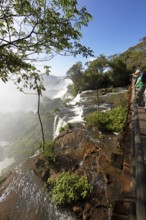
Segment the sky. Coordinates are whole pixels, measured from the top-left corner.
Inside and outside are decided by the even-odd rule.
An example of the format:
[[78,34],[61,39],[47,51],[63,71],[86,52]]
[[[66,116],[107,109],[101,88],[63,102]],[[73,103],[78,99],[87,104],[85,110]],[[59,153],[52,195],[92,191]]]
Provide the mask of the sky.
[[[83,37],[81,43],[90,48],[94,51],[95,58],[102,54],[106,56],[122,53],[132,46],[138,44],[143,37],[146,36],[146,0],[78,0],[79,6],[80,7],[85,5],[89,13],[92,15],[93,19],[89,24],[88,27],[82,27],[82,33]],[[66,75],[66,73],[73,65],[79,61],[81,61],[84,65],[87,61],[91,60],[90,56],[87,60],[81,56],[77,56],[76,58],[72,57],[62,57],[58,55],[51,60],[47,64],[51,66],[51,75],[62,76]]]
[[[129,47],[134,46],[146,35],[146,0],[78,0],[79,6],[80,7],[85,5],[89,13],[93,16],[93,20],[89,23],[88,27],[83,27],[82,32],[83,37],[81,43],[90,48],[94,51],[95,58],[102,54],[103,55],[108,56],[121,53],[127,50]],[[29,97],[17,91],[15,86],[10,83],[6,83],[0,82],[0,111],[14,111],[17,109],[24,109],[24,107],[29,109],[29,103],[32,103],[32,97]],[[47,64],[47,65],[51,66],[51,70],[50,75],[57,76],[65,76],[67,71],[76,63],[80,60],[84,64],[92,58],[85,59],[81,56],[73,57],[63,57],[58,55],[55,57],[46,64],[42,62],[42,66]],[[41,68],[41,66],[38,67]]]

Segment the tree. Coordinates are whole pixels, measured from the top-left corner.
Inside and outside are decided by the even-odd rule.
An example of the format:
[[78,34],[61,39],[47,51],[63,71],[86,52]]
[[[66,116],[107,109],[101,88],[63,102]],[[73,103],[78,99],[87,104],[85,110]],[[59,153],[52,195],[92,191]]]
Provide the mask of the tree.
[[[92,54],[92,50],[80,44],[79,42],[82,36],[80,31],[82,26],[87,26],[92,17],[87,11],[85,6],[79,10],[77,7],[77,0],[5,0],[1,0],[0,3],[0,79],[5,82],[12,79],[21,91],[24,91],[24,87],[35,90],[38,97],[38,115],[41,127],[43,143],[44,146],[45,139],[39,110],[40,104],[40,97],[44,88],[41,78],[42,74],[36,67],[36,62],[43,61],[47,61],[53,58],[55,54],[66,55],[75,55],[81,54],[86,57]],[[49,74],[49,66],[45,66],[46,74]]]
[[82,62],[78,62],[72,66],[67,72],[66,75],[73,81],[73,85],[69,85],[69,88],[68,88],[70,91],[74,96],[77,95],[78,91],[80,93],[82,90],[83,92],[83,69]]
[[[75,56],[81,54],[84,56],[92,55],[92,51],[88,48],[80,44],[79,41],[82,36],[80,31],[82,26],[87,26],[92,17],[87,11],[85,6],[79,10],[77,7],[77,0],[28,0],[1,0],[0,4],[0,76],[1,80],[5,82],[11,79],[18,85],[23,82],[23,87],[28,87],[36,90],[36,82],[41,81],[41,73],[35,68],[35,63],[43,60],[47,61],[54,57],[55,54],[67,55],[71,54]],[[49,67],[46,67],[46,72],[49,73]]]
[[107,58],[103,55],[101,55],[94,60],[87,63],[87,67],[88,67],[84,72],[84,80],[86,83],[87,89],[92,89],[94,90],[99,89],[105,87],[107,87],[110,83],[109,77],[108,76],[105,72],[106,68],[110,67],[109,66],[109,62]]
[[79,93],[85,90],[96,90],[101,88],[106,87],[110,85],[111,81],[107,73],[105,72],[104,72],[109,66],[109,60],[103,55],[101,55],[94,60],[87,63],[86,62],[87,68],[88,69],[83,70],[83,67],[81,62],[79,62],[73,65],[67,72],[67,76],[68,76],[72,79],[73,83],[70,87],[71,92],[75,95],[79,92]]
[[82,75],[83,71],[83,67],[81,62],[78,62],[72,66],[67,72],[66,75],[75,83],[78,79],[79,81],[79,79]]
[[117,87],[118,86],[124,86],[128,84],[129,82],[129,72],[126,67],[127,67],[125,63],[119,58],[116,58],[110,62],[111,71],[110,69],[109,74],[110,76],[111,74],[111,78],[113,86]]
[[100,73],[104,73],[104,72],[108,66],[109,62],[105,56],[101,54],[100,56],[99,56],[94,60],[87,63],[88,69],[92,72]]

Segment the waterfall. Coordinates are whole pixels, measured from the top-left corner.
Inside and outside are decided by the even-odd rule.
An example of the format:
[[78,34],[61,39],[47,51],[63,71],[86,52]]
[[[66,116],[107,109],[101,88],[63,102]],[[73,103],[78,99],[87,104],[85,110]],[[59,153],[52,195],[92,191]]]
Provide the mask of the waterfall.
[[83,105],[81,103],[81,97],[79,93],[75,98],[68,102],[66,107],[65,107],[55,116],[54,120],[53,133],[53,137],[55,138],[59,135],[59,131],[61,127],[63,127],[69,123],[83,122]]
[[65,126],[67,123],[62,119],[64,118],[59,118],[61,117],[57,114],[54,119],[53,134],[53,139],[54,139],[58,136],[60,132],[59,133],[60,128]]

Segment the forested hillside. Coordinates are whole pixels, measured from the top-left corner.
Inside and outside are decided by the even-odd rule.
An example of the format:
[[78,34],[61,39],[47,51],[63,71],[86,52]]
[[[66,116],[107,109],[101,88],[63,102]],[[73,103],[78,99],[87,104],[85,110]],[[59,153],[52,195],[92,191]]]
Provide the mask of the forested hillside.
[[81,62],[79,62],[75,64],[67,71],[66,75],[70,78],[71,78],[74,84],[69,87],[70,91],[74,94],[78,94],[76,93],[86,90],[96,90],[102,88],[113,87],[126,86],[130,84],[131,80],[131,76],[134,71],[138,68],[142,70],[146,70],[146,37],[143,37],[140,42],[136,45],[132,47],[131,47],[124,52],[120,54],[114,54],[108,57],[101,55],[97,57],[92,61],[87,62],[85,66],[85,68]]

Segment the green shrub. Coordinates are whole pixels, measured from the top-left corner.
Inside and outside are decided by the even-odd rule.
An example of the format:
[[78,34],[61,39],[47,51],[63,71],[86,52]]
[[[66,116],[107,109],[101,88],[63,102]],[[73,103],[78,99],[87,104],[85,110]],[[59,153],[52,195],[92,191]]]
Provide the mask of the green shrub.
[[86,115],[84,119],[86,124],[89,126],[95,126],[99,128],[103,128],[102,127],[104,128],[108,121],[108,119],[109,118],[105,117],[105,113],[97,111],[90,113],[87,115]]
[[118,106],[106,112],[101,112],[97,111],[89,114],[85,117],[85,123],[89,126],[94,126],[98,127],[99,130],[106,131],[114,131],[118,132],[122,129],[125,122],[127,113],[127,109],[121,106]]
[[43,152],[41,154],[41,158],[44,160],[49,162],[50,161],[55,161],[56,153],[55,155],[54,148],[54,142],[52,141],[46,141],[45,143]]
[[117,131],[117,132],[121,131],[121,130],[123,127],[126,119],[127,113],[127,109],[121,106],[117,106],[119,107],[116,107],[112,109],[108,112],[107,113],[108,118],[109,116],[109,120],[110,124],[109,122],[106,126],[107,130],[112,131]]
[[92,190],[92,186],[89,184],[86,176],[83,176],[81,177],[74,173],[68,172],[64,172],[58,176],[55,180],[50,179],[49,177],[48,182],[48,183],[53,185],[52,192],[52,197],[51,195],[52,200],[55,204],[60,205],[70,204],[73,202],[75,202],[81,198],[83,198],[87,197]]

